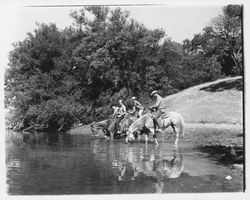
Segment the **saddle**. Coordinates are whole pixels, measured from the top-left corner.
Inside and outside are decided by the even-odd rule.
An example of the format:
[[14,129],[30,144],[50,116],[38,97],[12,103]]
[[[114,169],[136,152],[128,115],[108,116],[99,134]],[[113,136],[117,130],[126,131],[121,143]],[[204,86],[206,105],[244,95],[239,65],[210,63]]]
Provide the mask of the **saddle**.
[[157,119],[160,118],[164,119],[170,117],[169,113],[167,112],[163,112],[159,114],[157,118],[156,116]]
[[168,113],[164,112],[163,112],[160,117],[164,119],[167,118],[169,118],[170,117]]

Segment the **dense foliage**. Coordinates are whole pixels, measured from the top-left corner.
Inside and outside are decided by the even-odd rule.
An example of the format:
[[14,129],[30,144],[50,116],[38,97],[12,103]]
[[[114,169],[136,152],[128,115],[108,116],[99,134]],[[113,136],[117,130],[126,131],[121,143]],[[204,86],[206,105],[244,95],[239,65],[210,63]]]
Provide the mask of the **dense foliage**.
[[12,108],[9,121],[9,125],[18,129],[28,128],[32,127],[65,130],[77,122],[88,123],[94,120],[103,119],[112,113],[111,106],[117,103],[119,99],[124,99],[127,105],[131,96],[137,96],[143,104],[149,104],[149,92],[156,89],[162,92],[163,96],[171,94],[188,87],[204,82],[214,80],[223,75],[242,75],[242,46],[241,31],[242,7],[233,5],[229,5],[223,9],[223,14],[212,21],[210,26],[204,28],[204,32],[196,35],[192,40],[186,40],[181,44],[174,42],[170,39],[165,37],[164,31],[160,29],[150,30],[143,25],[130,18],[128,13],[123,11],[119,8],[112,10],[106,7],[93,6],[84,8],[79,11],[75,11],[70,14],[74,21],[73,25],[59,31],[55,24],[37,24],[37,28],[33,34],[29,33],[24,41],[17,42],[9,56],[9,66],[5,75],[5,105]]

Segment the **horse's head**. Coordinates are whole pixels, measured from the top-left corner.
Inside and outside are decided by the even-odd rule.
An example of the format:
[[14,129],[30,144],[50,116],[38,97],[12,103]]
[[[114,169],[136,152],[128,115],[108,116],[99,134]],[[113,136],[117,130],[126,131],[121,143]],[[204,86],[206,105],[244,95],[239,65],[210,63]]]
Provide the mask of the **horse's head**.
[[97,136],[97,131],[98,131],[96,127],[95,126],[96,122],[94,122],[90,124],[90,128],[91,130],[92,136]]

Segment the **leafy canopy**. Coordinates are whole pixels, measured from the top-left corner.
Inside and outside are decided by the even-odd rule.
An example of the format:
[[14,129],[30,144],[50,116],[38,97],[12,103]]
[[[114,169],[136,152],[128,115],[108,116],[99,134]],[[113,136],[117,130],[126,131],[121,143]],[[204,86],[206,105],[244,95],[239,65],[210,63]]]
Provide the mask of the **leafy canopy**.
[[205,27],[203,33],[196,34],[192,40],[186,40],[181,44],[174,42],[169,38],[165,38],[165,32],[161,29],[150,30],[143,25],[129,17],[129,13],[118,8],[113,10],[109,8],[100,6],[89,6],[77,11],[69,13],[73,20],[72,26],[59,31],[55,24],[38,24],[33,33],[28,33],[25,40],[17,42],[9,55],[9,67],[5,74],[5,104],[11,108],[11,114],[9,118],[9,126],[19,129],[29,128],[67,130],[75,123],[81,122],[86,123],[95,120],[107,118],[112,112],[111,106],[115,104],[122,98],[128,106],[130,96],[137,96],[145,105],[151,101],[148,97],[150,91],[157,89],[164,95],[172,94],[190,86],[215,79],[221,76],[223,71],[226,75],[242,74],[242,52],[241,27],[242,9],[238,6],[231,5],[224,8],[223,15],[219,16],[212,21],[211,26]]

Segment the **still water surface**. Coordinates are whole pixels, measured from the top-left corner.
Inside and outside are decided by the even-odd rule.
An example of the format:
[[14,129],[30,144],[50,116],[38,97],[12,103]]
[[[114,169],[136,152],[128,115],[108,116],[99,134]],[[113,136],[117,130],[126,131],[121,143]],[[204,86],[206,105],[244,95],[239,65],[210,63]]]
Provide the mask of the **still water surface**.
[[[93,138],[88,134],[79,133],[55,134],[42,133],[29,135],[24,137],[14,131],[6,130],[6,143],[7,193],[12,195],[67,194],[106,194],[151,193],[216,192],[223,192],[242,191],[242,175],[233,171],[227,166],[219,164],[206,154],[194,149],[189,145],[182,143],[177,151],[172,143],[162,141],[158,147],[151,144],[146,145],[141,142],[129,144],[125,144],[123,139],[112,141],[100,138]],[[234,178],[230,182],[224,178],[229,174]]]

